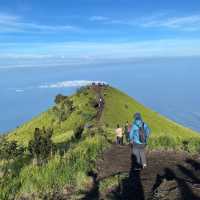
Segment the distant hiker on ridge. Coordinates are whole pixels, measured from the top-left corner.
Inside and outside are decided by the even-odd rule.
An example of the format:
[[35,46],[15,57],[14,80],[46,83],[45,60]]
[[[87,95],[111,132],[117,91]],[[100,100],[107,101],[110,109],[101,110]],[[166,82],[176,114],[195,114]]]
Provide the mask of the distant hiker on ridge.
[[130,139],[129,140],[130,136],[129,135],[131,130],[131,126],[128,121],[127,121],[124,128],[125,138],[126,136],[126,142],[129,143]]
[[102,96],[101,98],[100,96],[98,104],[99,108],[102,108],[104,103]]
[[116,135],[116,144],[123,145],[123,128],[118,125],[120,124],[117,124],[117,127],[115,131]]
[[132,128],[130,134],[130,141],[132,145],[132,153],[134,157],[135,157],[137,162],[135,167],[136,171],[138,169],[147,167],[147,164],[145,152],[145,148],[150,132],[150,130],[147,124],[143,122],[142,118],[140,113],[135,113]]

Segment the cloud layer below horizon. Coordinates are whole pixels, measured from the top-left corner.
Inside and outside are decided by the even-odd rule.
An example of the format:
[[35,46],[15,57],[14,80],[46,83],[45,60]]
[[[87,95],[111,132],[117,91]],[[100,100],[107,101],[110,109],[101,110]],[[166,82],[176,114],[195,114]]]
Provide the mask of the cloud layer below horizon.
[[155,40],[135,42],[102,43],[98,42],[94,43],[90,42],[75,42],[51,43],[42,43],[34,44],[26,43],[17,48],[18,44],[16,43],[4,44],[0,44],[0,68],[25,67],[37,67],[60,66],[68,66],[73,65],[92,64],[113,61],[141,58],[171,57],[188,56],[200,56],[200,39],[187,40],[175,39],[168,39],[164,40]]
[[44,84],[39,86],[39,88],[44,89],[62,88],[67,88],[80,87],[90,85],[93,83],[97,84],[99,83],[103,84],[107,84],[106,82],[100,81],[84,80],[74,80],[72,81],[65,81],[49,84]]
[[68,88],[78,88],[84,86],[92,85],[93,83],[97,84],[99,83],[103,84],[107,84],[107,82],[98,80],[65,80],[67,81],[62,81],[54,83],[45,83],[38,86],[32,86],[24,88],[9,88],[9,90],[13,90],[17,93],[22,93],[28,90],[37,89],[51,89]]

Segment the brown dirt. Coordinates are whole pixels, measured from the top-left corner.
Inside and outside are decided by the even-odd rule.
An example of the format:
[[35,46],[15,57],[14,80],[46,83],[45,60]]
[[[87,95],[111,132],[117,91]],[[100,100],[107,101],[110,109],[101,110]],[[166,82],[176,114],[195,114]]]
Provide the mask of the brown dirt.
[[[119,175],[125,173],[129,174],[129,177],[127,179],[123,180],[119,187],[114,190],[112,199],[156,199],[167,199],[171,200],[176,199],[193,199],[195,200],[200,199],[200,156],[191,156],[185,152],[163,151],[151,151],[147,152],[148,164],[147,168],[139,172],[135,172],[133,169],[131,155],[131,149],[129,145],[122,146],[112,145],[110,149],[106,150],[103,154],[103,157],[97,163],[98,169],[98,173],[94,180],[96,185],[94,190],[97,194],[98,191],[98,198],[93,192],[91,198],[84,198],[86,199],[101,199],[102,194],[99,194],[98,188],[100,181],[113,176],[117,174]],[[167,180],[167,184],[163,183]],[[107,194],[103,194],[104,198]],[[164,192],[163,187],[166,187]],[[168,197],[166,198],[166,193]]]
[[[147,151],[148,167],[141,171],[137,172],[133,170],[134,166],[133,165],[130,146],[127,145],[123,146],[112,145],[111,148],[105,151],[102,156],[102,158],[97,161],[98,174],[92,172],[90,175],[93,179],[93,187],[85,196],[85,200],[105,199],[140,200],[146,199],[151,200],[200,200],[200,155],[192,156],[184,152],[164,151]],[[107,192],[111,195],[109,199],[107,194],[100,194],[99,187],[101,181],[113,176],[117,175],[119,176],[124,174],[128,174],[128,177],[123,180],[114,190]],[[92,88],[96,93],[98,98],[102,98],[104,101],[102,94],[102,88],[98,86],[93,86]],[[98,109],[96,118],[97,122],[100,122],[101,117],[104,107],[103,103]]]

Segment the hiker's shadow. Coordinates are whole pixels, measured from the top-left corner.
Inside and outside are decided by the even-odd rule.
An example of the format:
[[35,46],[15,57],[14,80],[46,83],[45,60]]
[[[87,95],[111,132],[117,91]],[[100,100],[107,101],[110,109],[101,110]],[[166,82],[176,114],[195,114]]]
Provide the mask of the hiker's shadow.
[[158,174],[157,179],[152,191],[160,186],[160,185],[164,179],[168,180],[169,181],[175,181],[177,185],[177,188],[179,192],[180,197],[176,197],[179,199],[188,200],[200,200],[199,191],[198,194],[194,193],[195,189],[195,184],[198,188],[200,185],[200,174],[198,174],[198,173],[200,169],[200,163],[194,160],[190,159],[186,160],[186,161],[190,166],[189,168],[183,165],[178,164],[177,167],[177,169],[175,170],[169,168],[165,168],[164,170],[164,174],[161,176],[159,176]]
[[169,180],[175,180],[177,184],[178,188],[179,192],[180,190],[181,199],[185,200],[189,200],[189,199],[193,200],[197,200],[197,198],[195,194],[193,194],[193,193],[187,182],[183,179],[177,176],[174,171],[168,168],[166,168],[165,171],[166,178]]
[[113,199],[124,200],[145,200],[143,188],[141,180],[141,174],[140,176],[141,171],[140,170],[136,170],[134,169],[138,166],[136,158],[133,154],[131,157],[131,170],[130,168],[129,174],[127,178],[123,179],[121,183],[115,191],[113,191]]
[[[120,182],[118,182],[118,187],[109,194],[109,199],[118,200],[144,200],[144,194],[143,187],[141,181],[140,175],[141,171],[136,171],[135,168],[137,165],[136,158],[137,157],[133,156],[131,158],[131,167],[127,178],[125,178]],[[92,199],[96,200],[102,198],[99,196],[101,196],[99,192],[99,186],[100,180],[97,181],[95,175],[96,174],[93,174],[89,176],[91,176],[93,177],[94,185],[92,189],[87,193],[86,193],[84,198],[82,199],[84,200],[88,200]],[[119,176],[123,174],[123,173],[118,172],[120,173],[114,174]]]
[[187,159],[186,162],[187,163],[191,165],[196,171],[200,171],[200,163],[195,160],[191,159]]
[[92,172],[88,172],[88,174],[91,178],[92,176],[93,182],[93,186],[90,191],[85,194],[84,198],[81,199],[84,200],[99,200],[100,198],[99,189],[99,185],[100,181],[98,180],[97,179],[97,174],[91,171]]

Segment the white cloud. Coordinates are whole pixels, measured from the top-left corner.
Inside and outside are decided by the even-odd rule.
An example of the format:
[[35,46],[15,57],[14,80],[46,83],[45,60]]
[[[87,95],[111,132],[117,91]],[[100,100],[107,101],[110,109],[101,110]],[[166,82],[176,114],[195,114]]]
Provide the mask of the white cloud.
[[19,17],[17,16],[11,15],[0,13],[0,23],[3,24],[3,23],[6,24],[4,23],[8,24],[13,23],[19,20]]
[[19,43],[13,44],[9,44],[5,50],[4,46],[7,44],[0,44],[0,68],[15,67],[39,67],[62,66],[66,66],[90,64],[107,63],[115,61],[139,58],[154,57],[165,57],[188,56],[200,56],[200,39],[187,40],[181,39],[166,39],[162,40],[157,40],[141,41],[133,42],[101,43],[77,42],[55,43],[45,43],[31,44],[29,43],[25,44],[21,44],[21,50],[17,48]]
[[79,31],[81,30],[77,27],[69,25],[48,25],[30,22],[27,22],[18,16],[11,15],[5,14],[0,13],[0,33],[6,33],[11,32],[9,33],[24,32],[60,32],[75,31]]
[[[190,55],[193,54],[200,54],[200,39],[164,39],[162,40],[153,40],[125,42],[106,42],[102,43],[94,42],[78,42],[44,43],[33,43],[35,44],[25,43],[21,44],[21,49],[17,49],[19,43],[7,44],[0,44],[0,56],[2,60],[3,57],[10,58],[39,59],[52,58],[73,60],[78,58],[83,59],[90,59],[98,57],[115,57],[113,58],[122,57],[130,57],[158,55],[165,55],[165,51],[171,52],[176,55],[181,55],[182,53]],[[7,45],[7,50],[3,49]],[[155,54],[156,51],[159,54]],[[185,52],[183,51],[188,50]]]
[[84,80],[74,80],[72,81],[67,81],[59,82],[52,84],[47,84],[41,85],[38,87],[43,89],[47,88],[65,88],[80,87],[90,85],[93,83],[106,83],[102,81],[98,81]]
[[22,29],[25,31],[34,31],[49,32],[49,31],[52,32],[56,32],[73,31],[78,31],[78,28],[73,26],[68,25],[64,25],[60,26],[59,25],[53,26],[38,24],[32,23],[18,23],[17,25]]
[[25,91],[22,89],[17,89],[15,90],[17,93],[21,93]]
[[175,17],[167,17],[159,19],[160,18],[150,20],[146,19],[141,25],[144,27],[161,27],[171,29],[175,29],[185,31],[196,31],[200,30],[200,15],[189,15],[191,16]]
[[144,17],[131,19],[121,18],[118,19],[110,18],[103,16],[93,16],[89,19],[92,21],[99,21],[99,23],[106,24],[124,25],[129,26],[137,27],[150,28],[160,28],[175,29],[181,31],[199,31],[200,29],[200,15],[177,16],[170,16],[166,14],[168,13],[161,13],[157,14]]
[[114,19],[104,16],[91,16],[89,19],[90,21],[99,22],[103,24],[114,24],[118,25],[116,24],[130,25],[130,21],[118,19]]
[[109,20],[109,18],[104,16],[92,16],[88,19],[91,21],[105,21]]
[[65,88],[78,88],[84,86],[92,85],[92,83],[98,84],[99,83],[103,84],[107,84],[107,83],[103,81],[99,81],[95,80],[96,81],[90,80],[72,80],[70,81],[64,81],[53,83],[45,83],[41,85],[37,86],[32,86],[24,88],[9,88],[9,90],[15,91],[17,93],[22,93],[28,90],[39,89],[48,89]]

